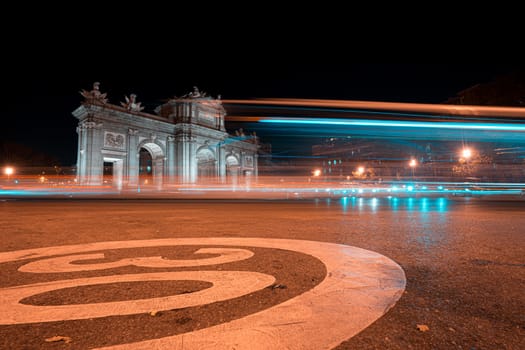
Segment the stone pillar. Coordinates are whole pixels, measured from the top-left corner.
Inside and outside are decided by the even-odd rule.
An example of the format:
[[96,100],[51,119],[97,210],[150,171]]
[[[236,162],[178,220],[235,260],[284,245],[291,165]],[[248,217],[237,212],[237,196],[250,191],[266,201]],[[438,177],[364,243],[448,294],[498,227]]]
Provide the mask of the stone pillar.
[[176,155],[177,173],[180,182],[185,183],[194,183],[196,176],[196,167],[195,146],[195,142],[191,136],[185,135],[180,135],[175,139],[176,147],[175,145]]
[[152,159],[152,165],[153,169],[152,173],[153,177],[153,182],[157,188],[157,189],[161,190],[163,183],[163,175],[164,171],[163,169],[165,165],[164,158],[162,157],[157,157],[159,158]]
[[177,181],[179,182],[183,182],[183,152],[182,137],[178,136],[179,137],[176,137],[174,141],[175,145],[175,173],[177,177]]
[[80,183],[80,174],[82,169],[84,168],[82,164],[83,158],[83,143],[82,145],[83,139],[83,127],[82,129],[79,122],[79,126],[77,126],[76,131],[78,135],[77,151],[76,172],[76,181],[79,185]]
[[176,173],[177,175],[176,168],[176,147],[175,138],[172,136],[168,136],[166,145],[166,164],[167,170],[166,168],[167,180],[168,184],[174,184],[176,181]]
[[128,186],[133,187],[138,186],[139,172],[139,160],[138,137],[138,130],[130,128],[128,130],[128,137],[127,162],[127,169],[123,172],[127,175]]
[[245,151],[241,151],[240,154],[240,161],[241,175],[242,175],[245,169],[245,161],[246,153]]
[[253,163],[254,169],[254,173],[255,177],[258,177],[258,155],[256,152],[253,157],[254,157],[254,165]]
[[189,174],[189,183],[194,183],[197,181],[198,169],[198,161],[196,155],[197,147],[196,143],[193,139],[187,143],[189,143],[189,150],[188,161],[190,169]]
[[80,157],[78,173],[79,180],[79,184],[84,185],[102,185],[103,165],[103,158],[101,153],[103,142],[102,123],[97,123],[94,121],[86,120],[82,122],[80,127],[82,144],[80,152]]
[[226,181],[226,152],[222,143],[219,143],[218,156],[219,164],[218,175],[221,183]]
[[122,176],[123,178],[123,172],[124,162],[123,160],[120,160],[113,162],[113,172],[114,186],[116,180],[116,186],[119,191],[123,190],[122,189],[123,183]]

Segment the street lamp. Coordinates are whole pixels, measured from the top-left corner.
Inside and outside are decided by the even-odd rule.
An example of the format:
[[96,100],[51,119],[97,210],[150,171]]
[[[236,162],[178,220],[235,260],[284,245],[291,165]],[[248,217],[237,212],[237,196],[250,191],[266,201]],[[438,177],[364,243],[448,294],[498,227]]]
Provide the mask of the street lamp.
[[470,158],[472,158],[473,153],[471,149],[469,148],[463,148],[461,151],[461,155],[459,161],[463,164],[468,165]]
[[311,182],[312,177],[320,177],[321,173],[322,173],[321,169],[315,169],[311,171],[312,176],[308,177],[308,181]]
[[365,179],[366,177],[366,170],[364,166],[358,166],[355,171],[352,172],[352,176],[358,179]]
[[468,176],[472,171],[469,162],[473,155],[473,151],[469,148],[466,147],[461,150],[459,161],[459,166],[455,168],[457,168],[458,174],[462,175],[463,176]]
[[412,179],[414,179],[414,170],[417,165],[417,163],[416,159],[412,158],[409,162],[409,165],[412,170]]
[[466,161],[471,158],[472,154],[472,152],[470,148],[464,148],[461,153],[462,156],[465,160]]
[[9,166],[4,169],[4,172],[7,176],[8,181],[10,180],[10,176],[14,173],[14,168]]

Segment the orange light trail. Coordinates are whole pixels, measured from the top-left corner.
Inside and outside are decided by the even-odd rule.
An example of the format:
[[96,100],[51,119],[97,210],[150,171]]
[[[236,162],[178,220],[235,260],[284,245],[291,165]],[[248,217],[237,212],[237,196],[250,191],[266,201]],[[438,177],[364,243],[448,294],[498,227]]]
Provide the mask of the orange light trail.
[[525,108],[515,107],[486,106],[464,105],[427,104],[417,103],[387,102],[361,101],[353,100],[333,100],[311,99],[294,99],[274,98],[271,99],[233,100],[223,100],[223,103],[236,104],[249,104],[264,105],[287,106],[312,107],[343,108],[370,110],[404,111],[453,115],[470,116],[497,116],[504,117],[525,118]]

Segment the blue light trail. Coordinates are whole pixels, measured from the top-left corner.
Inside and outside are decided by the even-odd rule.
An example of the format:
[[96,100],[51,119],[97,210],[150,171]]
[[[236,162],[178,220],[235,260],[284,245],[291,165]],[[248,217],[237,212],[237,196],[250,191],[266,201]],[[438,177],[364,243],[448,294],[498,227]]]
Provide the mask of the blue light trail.
[[519,124],[505,124],[485,123],[447,122],[432,122],[410,121],[395,121],[377,120],[355,119],[348,120],[338,119],[318,119],[312,118],[308,119],[302,118],[282,118],[280,119],[260,119],[259,123],[268,123],[314,125],[332,125],[355,126],[369,126],[417,128],[459,129],[470,130],[514,131],[525,131],[525,125]]

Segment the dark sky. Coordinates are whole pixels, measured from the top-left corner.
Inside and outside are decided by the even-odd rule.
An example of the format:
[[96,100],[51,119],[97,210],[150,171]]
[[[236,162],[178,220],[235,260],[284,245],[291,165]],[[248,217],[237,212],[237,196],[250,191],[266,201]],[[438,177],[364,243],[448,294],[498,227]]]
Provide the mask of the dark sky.
[[101,92],[107,92],[111,103],[118,104],[125,96],[135,92],[149,113],[166,98],[190,92],[194,85],[214,96],[221,94],[223,99],[270,97],[282,97],[440,103],[463,89],[478,83],[488,82],[498,75],[509,73],[516,69],[516,65],[507,64],[362,64],[325,60],[312,60],[308,63],[304,58],[288,56],[275,51],[270,55],[251,53],[244,56],[242,52],[216,52],[207,50],[186,52],[170,51],[161,47],[134,56],[134,47],[103,51],[90,49],[87,43],[83,42],[73,51],[49,48],[50,52],[40,51],[34,55],[14,56],[4,69],[1,114],[3,124],[0,140],[22,144],[57,157],[63,165],[73,165],[76,160],[76,119],[70,114],[81,102],[80,89],[90,89],[94,81],[101,81]]

